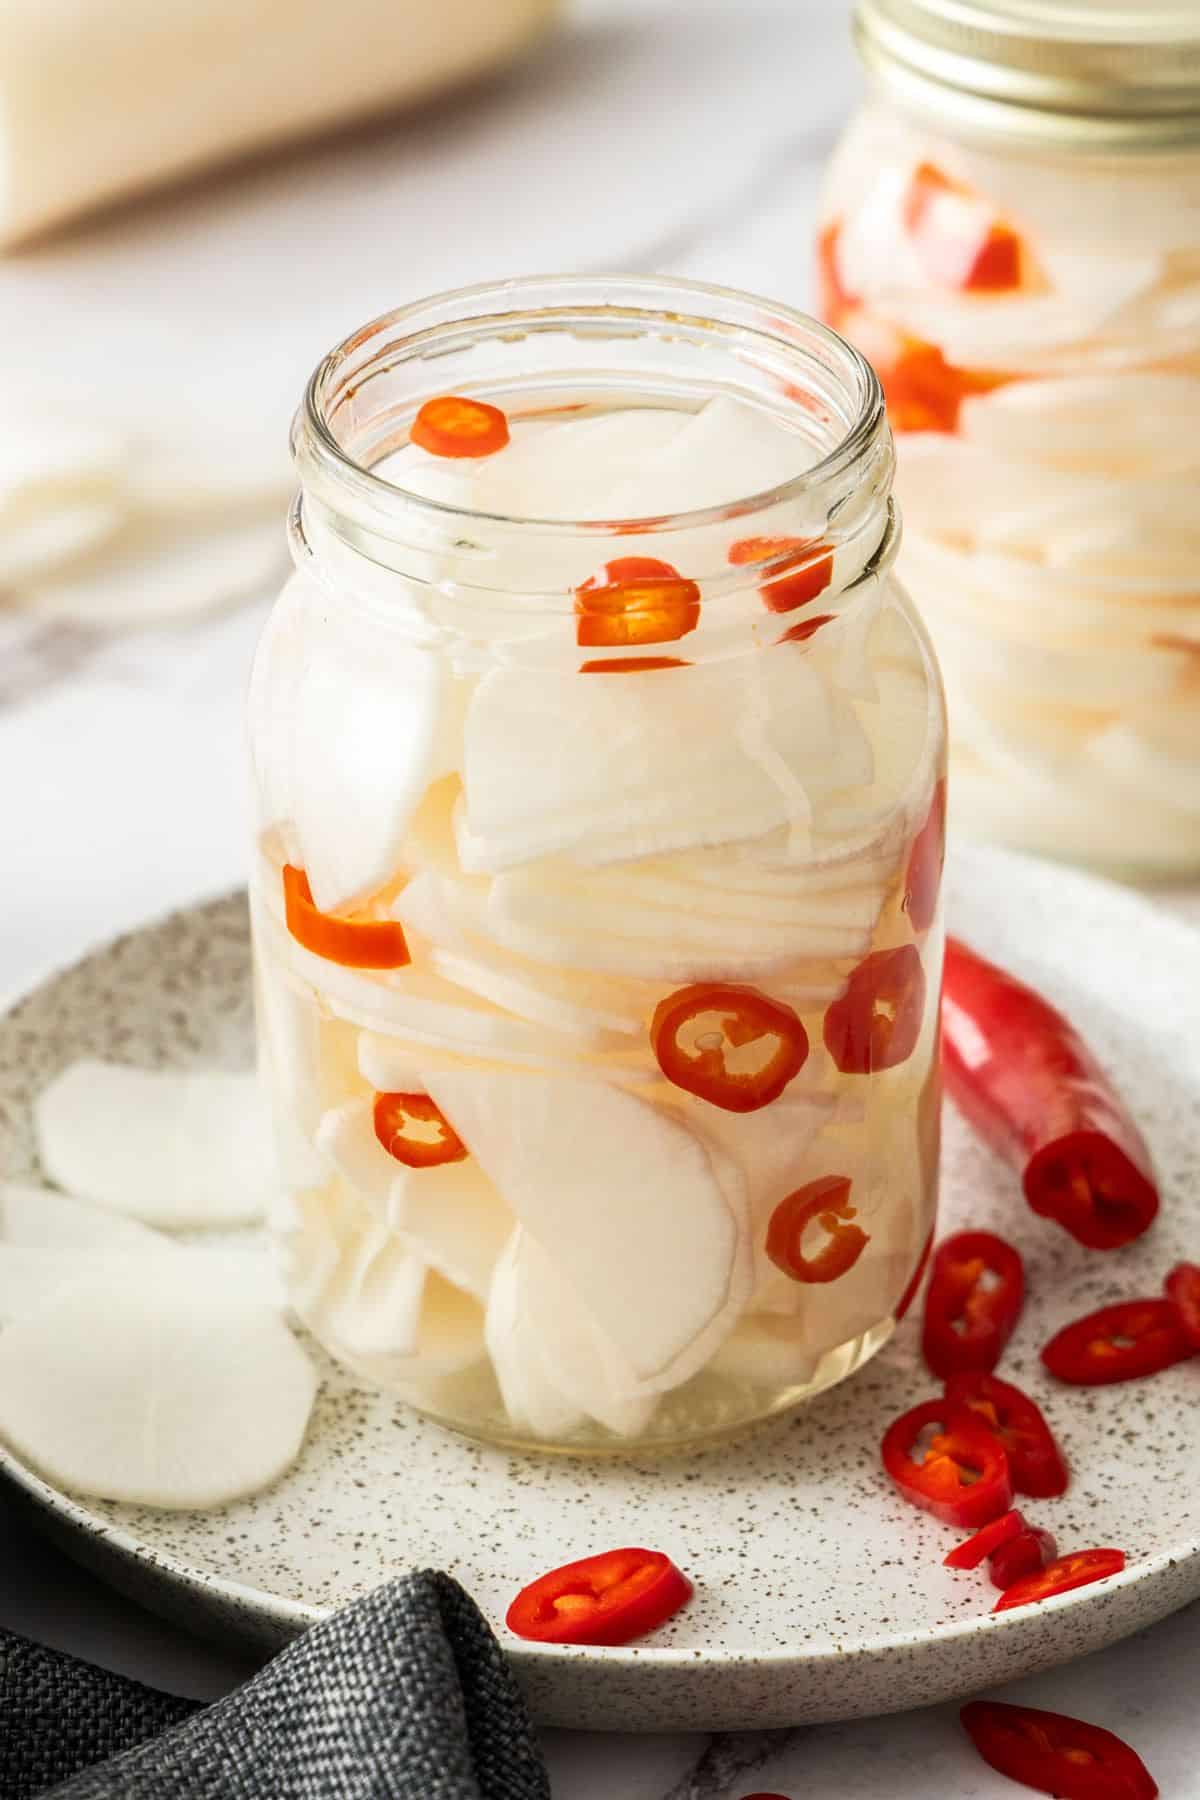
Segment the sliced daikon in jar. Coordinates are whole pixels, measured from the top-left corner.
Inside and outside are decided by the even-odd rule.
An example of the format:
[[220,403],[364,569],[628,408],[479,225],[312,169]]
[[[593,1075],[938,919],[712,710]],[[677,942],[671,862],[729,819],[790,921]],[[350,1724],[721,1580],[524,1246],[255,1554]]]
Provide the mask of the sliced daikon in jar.
[[509,1240],[496,1267],[487,1304],[485,1339],[505,1411],[514,1430],[547,1440],[561,1441],[575,1434],[587,1417],[585,1410],[568,1399],[548,1371],[541,1344],[532,1327],[522,1291],[522,1260],[519,1255],[524,1235],[519,1227]]
[[[386,1223],[391,1224],[391,1194],[403,1167],[387,1151],[375,1132],[373,1098],[359,1097],[323,1114],[316,1135],[316,1144],[322,1155],[348,1186],[369,1206],[374,1217]],[[420,1084],[415,1078],[413,1087],[396,1089],[391,1091],[417,1091]]]
[[721,1181],[706,1146],[675,1117],[600,1079],[567,1079],[549,1083],[519,1075],[427,1072],[427,1086],[438,1105],[601,1332],[629,1362],[640,1393],[664,1392],[696,1371],[731,1327],[749,1292],[750,1258],[744,1191],[728,1172]]
[[747,1313],[716,1353],[710,1365],[711,1373],[769,1390],[774,1397],[787,1388],[807,1384],[814,1376],[819,1358],[807,1342],[804,1323],[794,1315]]
[[991,393],[965,399],[960,413],[960,430],[966,442],[1005,457],[1050,463],[1063,470],[1111,476],[1158,475],[1197,467],[1200,455],[1190,428],[1200,410],[1200,378],[1175,371],[1141,370],[1112,375],[1073,376],[1009,383]]
[[565,850],[595,862],[617,861],[759,836],[781,824],[806,823],[812,793],[870,779],[870,750],[847,702],[828,691],[799,646],[785,645],[725,663],[677,670],[650,695],[633,681],[558,679],[547,673],[496,669],[481,679],[468,712],[465,741],[466,816],[458,837],[461,863],[468,870],[491,873]]
[[175,1229],[245,1223],[262,1217],[278,1183],[267,1114],[255,1076],[200,1069],[183,1071],[136,1068],[85,1058],[68,1065],[37,1095],[33,1110],[40,1157],[48,1176],[66,1190],[147,1223]]
[[145,1263],[140,1257],[75,1281],[0,1333],[0,1433],[15,1452],[56,1485],[116,1501],[177,1509],[218,1507],[261,1491],[285,1473],[300,1451],[318,1384],[312,1364],[275,1309],[196,1278],[194,1259],[182,1253]]
[[514,1228],[514,1218],[476,1159],[468,1159],[425,1168],[401,1168],[391,1196],[389,1217],[398,1236],[435,1271],[457,1287],[486,1303],[499,1257]]
[[363,900],[394,877],[409,822],[430,783],[454,771],[460,759],[462,685],[447,670],[442,658],[406,642],[399,631],[387,632],[376,618],[367,626],[345,617],[332,624],[331,608],[294,690],[291,753],[291,810],[300,854],[317,906],[327,911]]

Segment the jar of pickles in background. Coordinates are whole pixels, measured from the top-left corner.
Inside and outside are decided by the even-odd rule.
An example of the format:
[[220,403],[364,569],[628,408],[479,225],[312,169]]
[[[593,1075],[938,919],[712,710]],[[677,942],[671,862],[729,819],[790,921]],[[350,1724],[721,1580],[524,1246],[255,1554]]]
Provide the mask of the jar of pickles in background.
[[835,153],[817,242],[821,314],[868,354],[881,376],[897,441],[905,540],[899,568],[938,647],[949,698],[955,816],[969,832],[1134,876],[1180,875],[1200,868],[1200,10],[1195,0],[860,0],[856,39],[874,91]]
[[501,1442],[575,1449],[690,1443],[780,1411],[852,1372],[888,1339],[931,1237],[937,1178],[944,722],[940,681],[925,635],[894,576],[893,447],[877,379],[859,354],[813,320],[738,294],[673,282],[567,279],[503,284],[422,302],[362,329],[321,364],[293,435],[302,490],[292,518],[297,571],[276,605],[256,661],[250,709],[259,816],[252,894],[263,1066],[272,1090],[288,1196],[274,1220],[294,1307],[333,1356],[447,1424]]

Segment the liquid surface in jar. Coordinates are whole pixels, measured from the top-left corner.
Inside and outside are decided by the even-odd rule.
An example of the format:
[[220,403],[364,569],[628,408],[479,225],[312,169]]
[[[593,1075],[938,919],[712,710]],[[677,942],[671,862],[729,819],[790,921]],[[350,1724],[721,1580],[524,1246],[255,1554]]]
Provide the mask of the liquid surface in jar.
[[[884,1341],[932,1225],[937,1159],[936,1031],[942,814],[940,690],[924,639],[891,577],[870,575],[883,513],[831,547],[798,528],[763,551],[756,518],[655,535],[603,534],[532,556],[526,597],[514,549],[484,563],[467,548],[397,588],[395,615],[342,611],[311,581],[296,577],[279,601],[260,652],[250,701],[262,829],[253,890],[263,1048],[291,1195],[278,1224],[293,1301],[313,1332],[344,1362],[451,1424],[503,1441],[604,1447],[711,1436],[777,1410],[847,1374]],[[378,470],[399,486],[478,513],[619,519],[714,504],[788,480],[820,452],[761,412],[722,398],[694,411],[650,405],[510,413],[510,445],[472,464],[401,447]],[[321,916],[402,925],[409,962],[386,969],[350,966],[322,954]],[[304,870],[311,900],[299,940],[284,897],[283,866]],[[415,616],[444,634],[434,647],[412,641]],[[781,1203],[815,1183],[820,1192],[779,1216]]]
[[1194,500],[1200,457],[1200,158],[1051,156],[963,147],[872,107],[852,127],[832,167],[819,249],[823,316],[869,355],[880,372],[898,445],[897,488],[907,527],[899,569],[934,637],[948,686],[959,819],[983,835],[1124,871],[1167,872],[1200,866],[1200,537]]

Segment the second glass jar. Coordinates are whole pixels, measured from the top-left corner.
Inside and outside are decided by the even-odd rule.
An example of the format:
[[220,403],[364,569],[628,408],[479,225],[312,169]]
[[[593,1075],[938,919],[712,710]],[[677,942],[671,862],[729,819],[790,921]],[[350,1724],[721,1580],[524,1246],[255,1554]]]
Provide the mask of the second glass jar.
[[[276,605],[257,658],[250,707],[260,819],[252,893],[261,1038],[289,1194],[274,1221],[296,1310],[335,1357],[444,1422],[494,1441],[571,1450],[688,1444],[778,1412],[852,1372],[886,1340],[905,1306],[932,1232],[937,1180],[944,724],[939,678],[923,631],[893,575],[892,448],[877,380],[860,356],[812,320],[737,294],[680,284],[560,280],[449,294],[377,322],[344,343],[315,375],[294,434],[302,492],[292,520],[298,571]],[[447,392],[482,403],[487,455],[443,454],[457,445],[412,422]]]

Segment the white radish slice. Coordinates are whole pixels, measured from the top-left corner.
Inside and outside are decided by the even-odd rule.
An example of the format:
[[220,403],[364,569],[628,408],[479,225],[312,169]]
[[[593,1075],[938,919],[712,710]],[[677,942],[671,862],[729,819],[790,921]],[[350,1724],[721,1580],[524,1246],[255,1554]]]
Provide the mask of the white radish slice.
[[638,1017],[587,1006],[549,990],[558,972],[542,971],[542,982],[514,973],[494,955],[474,953],[465,956],[453,952],[434,950],[430,958],[431,966],[445,978],[523,1018],[546,1025],[549,1029],[583,1037],[590,1044],[602,1043],[609,1033],[634,1034],[642,1028]]
[[84,1278],[0,1333],[0,1436],[54,1484],[117,1501],[178,1509],[217,1507],[259,1492],[283,1474],[299,1454],[318,1384],[313,1366],[275,1309],[197,1281],[190,1258],[156,1258],[151,1281],[141,1266]]
[[1140,731],[1134,723],[1116,724],[1095,738],[1089,748],[1089,753],[1102,770],[1132,792],[1151,794],[1185,814],[1200,815],[1200,751],[1193,746],[1190,755],[1185,745],[1176,746],[1158,741],[1148,732]]
[[84,1249],[97,1248],[135,1252],[174,1247],[173,1242],[135,1219],[114,1213],[86,1200],[56,1190],[17,1183],[1,1183],[0,1188],[0,1247],[34,1250]]
[[778,418],[729,396],[717,396],[691,416],[675,414],[676,426],[668,441],[654,454],[626,454],[617,480],[601,493],[598,484],[587,516],[620,519],[717,506],[774,488],[804,472],[817,459],[808,440]]
[[709,1366],[712,1373],[768,1390],[774,1400],[782,1389],[811,1382],[819,1359],[805,1341],[805,1330],[801,1320],[791,1314],[746,1314],[717,1351]]
[[723,1186],[707,1148],[673,1117],[602,1080],[568,1079],[551,1083],[503,1074],[429,1072],[425,1085],[522,1224],[526,1226],[601,1333],[627,1361],[643,1393],[660,1392],[688,1378],[728,1331],[747,1297],[751,1275],[744,1195],[735,1181]]
[[251,895],[251,914],[257,944],[254,983],[261,1073],[271,1111],[278,1170],[283,1184],[291,1188],[321,1185],[327,1168],[314,1142],[322,1114],[322,1021],[316,996],[288,977],[267,950],[270,933],[259,925],[263,908],[259,896]]
[[0,1241],[0,1322],[25,1316],[55,1294],[82,1279],[101,1274],[117,1283],[137,1278],[152,1284],[163,1256],[172,1262],[183,1254],[190,1255],[193,1282],[207,1286],[223,1299],[233,1296],[282,1310],[284,1301],[281,1279],[266,1251],[204,1248],[185,1251],[164,1236],[148,1247],[116,1248],[101,1245],[50,1248],[16,1247]]
[[84,499],[119,499],[124,484],[130,445],[123,435],[93,421],[69,416],[46,403],[44,395],[32,393],[17,400],[11,393],[5,397],[0,422],[0,518],[6,534],[14,524],[40,514],[45,515]]
[[295,477],[285,445],[276,430],[256,432],[252,421],[243,415],[236,433],[223,432],[218,440],[177,434],[137,446],[127,474],[130,502],[140,510],[177,517],[226,515],[255,508],[277,508],[295,486]]
[[265,1109],[255,1077],[204,1070],[151,1070],[84,1059],[68,1065],[41,1091],[34,1104],[34,1121],[42,1164],[51,1179],[70,1192],[153,1225],[174,1229],[247,1223],[261,1217],[277,1185],[274,1153]]
[[1012,383],[988,395],[968,398],[962,406],[960,430],[967,442],[999,456],[1020,459],[1028,457],[1070,472],[1090,472],[1111,476],[1126,474],[1162,474],[1179,469],[1196,469],[1197,449],[1188,427],[1200,410],[1200,379],[1175,372],[1131,371],[1115,376],[1083,376]]
[[672,670],[669,701],[636,682],[555,676],[547,671],[493,670],[480,681],[468,712],[465,739],[466,818],[458,834],[461,865],[472,872],[493,872],[565,850],[591,862],[617,861],[712,843],[731,843],[807,820],[811,794],[870,780],[870,749],[847,704],[829,691],[799,646],[785,645],[719,664]]
[[516,1251],[516,1302],[528,1323],[529,1332],[550,1380],[594,1421],[620,1437],[635,1438],[644,1432],[657,1408],[657,1395],[640,1392],[634,1370],[618,1345],[605,1334],[587,1310],[574,1286],[566,1281],[536,1239],[529,1232],[521,1232]]
[[572,1404],[549,1377],[539,1344],[531,1326],[520,1283],[518,1253],[524,1234],[519,1230],[514,1233],[497,1264],[487,1306],[485,1333],[486,1346],[494,1369],[504,1409],[514,1429],[548,1441],[564,1441],[575,1434],[587,1416],[583,1408]]
[[286,567],[286,540],[278,519],[224,523],[220,528],[180,533],[178,525],[132,520],[75,571],[18,586],[14,601],[47,616],[76,622],[129,625],[165,620],[226,607],[269,589]]
[[[254,768],[259,831],[279,834],[284,854],[279,861],[301,861],[292,821],[292,779],[291,750],[297,686],[311,652],[312,614],[320,599],[319,591],[301,575],[295,573],[285,584],[270,613],[255,652],[247,699],[248,737]],[[273,872],[278,883],[278,867]]]
[[448,774],[457,760],[459,727],[454,714],[458,685],[437,656],[381,629],[374,619],[368,632],[345,620],[334,631],[326,613],[323,628],[311,630],[312,653],[296,684],[292,725],[291,782],[292,812],[300,851],[317,906],[329,910],[359,901],[397,875],[403,841],[411,818],[430,781]]
[[[316,1144],[321,1153],[355,1193],[368,1203],[374,1216],[385,1223],[390,1222],[390,1201],[393,1187],[404,1168],[381,1144],[374,1130],[373,1100],[358,1097],[324,1114],[317,1129]],[[418,1081],[416,1088],[392,1091],[416,1091],[421,1087]]]
[[732,1160],[745,1182],[752,1218],[759,1225],[777,1202],[807,1179],[805,1158],[815,1138],[830,1121],[838,1101],[832,1093],[817,1091],[798,1092],[796,1083],[769,1106],[748,1114],[732,1114],[692,1096],[680,1096],[687,1122],[702,1136],[719,1146],[724,1155]]
[[392,1190],[389,1218],[399,1238],[447,1281],[486,1303],[497,1262],[514,1226],[514,1218],[474,1158],[416,1170],[397,1165],[400,1176]]

